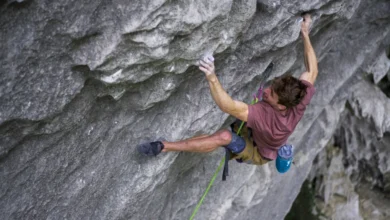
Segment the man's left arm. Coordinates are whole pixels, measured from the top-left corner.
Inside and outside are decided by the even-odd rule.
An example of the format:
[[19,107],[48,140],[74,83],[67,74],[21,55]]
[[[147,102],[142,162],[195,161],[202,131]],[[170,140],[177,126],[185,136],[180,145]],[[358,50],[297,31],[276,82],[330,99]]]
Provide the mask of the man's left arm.
[[309,32],[312,22],[310,14],[305,14],[303,17],[303,21],[301,24],[301,31],[303,40],[304,50],[304,58],[306,70],[305,72],[301,74],[300,78],[301,80],[305,80],[309,82],[310,82],[313,86],[318,74],[318,68],[317,59],[313,48],[309,37]]
[[202,72],[204,72],[208,81],[210,89],[211,94],[214,100],[219,107],[222,111],[231,115],[243,121],[247,121],[248,117],[248,106],[246,103],[232,99],[223,88],[218,79],[215,73],[215,69],[214,64],[210,59],[206,58],[205,60],[201,60],[199,68]]

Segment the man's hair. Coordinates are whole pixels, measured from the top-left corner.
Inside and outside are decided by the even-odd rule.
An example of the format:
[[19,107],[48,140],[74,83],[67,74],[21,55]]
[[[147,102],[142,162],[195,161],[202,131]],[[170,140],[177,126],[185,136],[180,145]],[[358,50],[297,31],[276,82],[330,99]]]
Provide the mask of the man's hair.
[[271,87],[276,94],[277,94],[279,99],[278,104],[284,105],[288,108],[294,107],[295,106],[299,104],[306,94],[306,90],[307,86],[298,79],[288,74],[278,77],[277,77],[272,81],[272,85]]

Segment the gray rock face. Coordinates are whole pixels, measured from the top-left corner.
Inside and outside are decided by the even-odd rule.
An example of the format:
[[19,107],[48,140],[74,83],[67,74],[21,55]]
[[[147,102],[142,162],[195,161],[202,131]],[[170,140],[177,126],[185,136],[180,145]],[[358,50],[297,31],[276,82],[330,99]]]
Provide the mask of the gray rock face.
[[[375,86],[361,85],[364,74],[373,74],[376,83],[389,74],[390,4],[387,0],[361,1],[350,0],[342,1],[243,1],[132,1],[13,1],[0,2],[0,219],[186,219],[190,216],[223,156],[223,149],[209,154],[181,153],[162,154],[155,158],[143,158],[134,151],[137,143],[162,137],[171,140],[179,140],[196,135],[214,132],[234,120],[220,111],[212,100],[204,76],[194,65],[203,54],[215,54],[217,75],[224,87],[233,98],[249,102],[261,79],[264,70],[270,62],[276,63],[270,79],[288,72],[298,77],[304,69],[298,19],[302,11],[313,11],[314,24],[310,34],[318,58],[320,74],[315,84],[317,91],[301,122],[289,141],[296,146],[296,166],[284,175],[277,174],[273,163],[260,167],[231,163],[229,181],[216,180],[195,219],[282,219],[288,211],[311,167],[311,162],[331,138],[338,127],[347,100],[355,100],[362,112],[372,112],[376,136],[382,137],[383,149],[389,145],[388,136],[389,121],[387,100]],[[388,164],[378,169],[384,174],[389,170]],[[361,99],[373,101],[361,105]],[[380,160],[385,161],[386,152]]]
[[346,110],[341,114],[341,118],[339,126],[335,133],[335,137],[330,141],[336,148],[330,146],[319,154],[313,164],[313,168],[309,176],[309,180],[315,184],[317,199],[316,204],[323,213],[331,219],[388,219],[390,215],[389,204],[390,206],[390,153],[389,149],[390,143],[390,117],[388,113],[390,110],[390,99],[379,89],[369,82],[363,81],[356,84],[349,98]]
[[[315,201],[316,206],[315,211],[324,219],[358,219],[360,220],[365,219],[360,215],[361,211],[359,204],[359,195],[355,192],[354,185],[346,174],[343,162],[343,155],[341,149],[330,146],[317,156],[317,160],[313,165],[314,170],[313,174],[316,178],[311,181],[315,183],[316,197]],[[324,218],[325,216],[329,218]]]
[[[317,208],[330,219],[388,219],[390,215],[389,207],[390,203],[390,153],[389,149],[390,143],[390,117],[388,113],[390,109],[390,99],[384,94],[390,91],[382,91],[373,84],[378,81],[374,73],[373,81],[361,81],[353,85],[344,111],[341,115],[340,122],[328,147],[319,153],[314,161],[312,170],[308,178],[315,186]],[[389,71],[388,62],[384,60],[382,55],[368,68],[382,70],[378,74]],[[386,76],[382,81],[387,81]]]

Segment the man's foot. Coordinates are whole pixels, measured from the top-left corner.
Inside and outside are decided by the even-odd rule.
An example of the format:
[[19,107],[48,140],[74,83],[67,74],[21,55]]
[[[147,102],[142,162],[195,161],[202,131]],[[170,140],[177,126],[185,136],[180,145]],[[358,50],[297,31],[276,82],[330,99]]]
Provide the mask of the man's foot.
[[164,148],[164,144],[160,141],[156,141],[154,142],[150,142],[141,144],[137,146],[137,150],[141,153],[148,156],[157,156],[160,152],[161,154],[162,149]]

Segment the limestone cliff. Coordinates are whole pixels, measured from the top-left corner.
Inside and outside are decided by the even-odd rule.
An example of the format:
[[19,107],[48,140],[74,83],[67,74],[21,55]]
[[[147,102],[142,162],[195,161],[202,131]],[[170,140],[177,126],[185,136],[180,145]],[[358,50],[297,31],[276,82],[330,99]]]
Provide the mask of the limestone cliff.
[[[195,219],[283,219],[299,191],[301,185],[309,173],[313,159],[329,141],[338,128],[348,100],[354,100],[365,109],[373,111],[377,135],[383,137],[389,132],[388,99],[378,98],[377,93],[364,93],[375,89],[383,77],[389,78],[390,2],[386,0],[316,0],[312,1],[264,0],[210,0],[166,1],[85,0],[81,1],[3,0],[0,6],[0,219],[188,219],[196,205],[223,155],[223,149],[207,154],[183,153],[162,154],[155,158],[143,158],[135,150],[136,143],[161,137],[171,140],[181,140],[195,135],[214,132],[234,120],[218,109],[211,97],[204,76],[194,64],[205,53],[214,54],[217,74],[224,87],[233,98],[249,102],[268,64],[274,62],[274,70],[268,80],[288,72],[298,76],[304,71],[302,52],[303,48],[299,34],[299,19],[302,12],[311,10],[314,21],[310,36],[319,61],[319,75],[315,85],[317,91],[301,122],[289,140],[296,148],[295,166],[287,174],[279,175],[272,164],[260,167],[231,163],[229,180],[223,183],[218,177]],[[374,77],[374,83],[366,85],[366,74]],[[368,99],[372,102],[361,103],[359,99]]]
[[318,209],[331,219],[373,219],[384,220],[389,219],[390,215],[390,132],[389,120],[390,100],[386,95],[390,90],[381,91],[379,88],[387,88],[389,84],[386,76],[379,84],[377,89],[372,83],[364,81],[357,83],[347,102],[345,111],[341,115],[340,123],[328,147],[318,154],[313,164],[313,168],[308,178],[314,187]]

